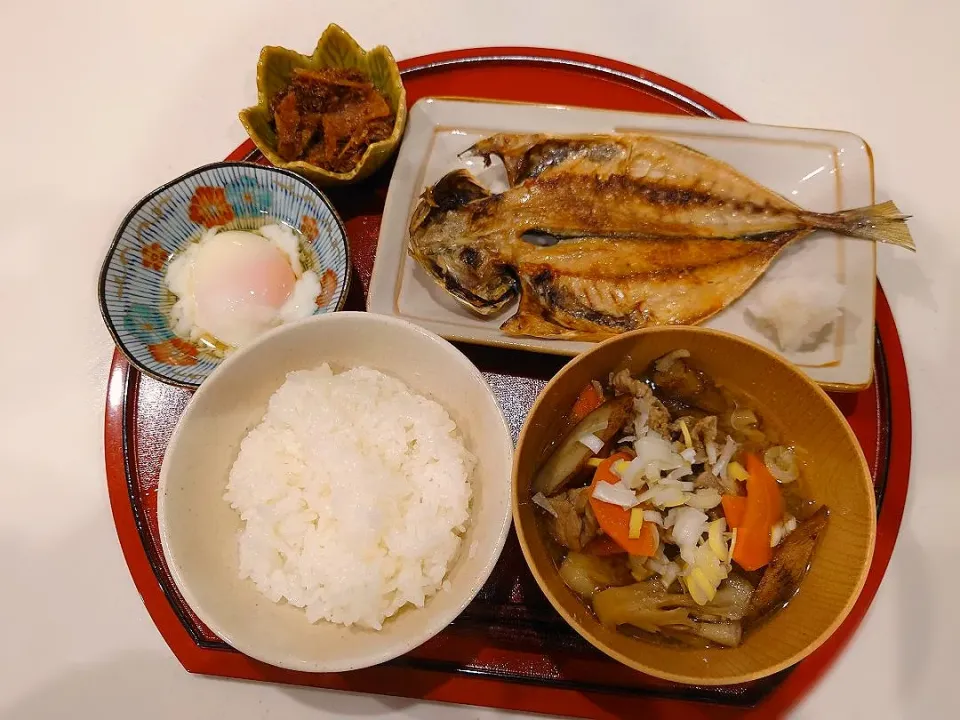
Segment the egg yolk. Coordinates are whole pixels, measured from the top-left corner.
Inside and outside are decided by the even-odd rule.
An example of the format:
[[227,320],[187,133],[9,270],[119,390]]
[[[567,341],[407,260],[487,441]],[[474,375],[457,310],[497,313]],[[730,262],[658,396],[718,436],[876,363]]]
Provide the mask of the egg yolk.
[[202,244],[193,268],[193,285],[196,314],[196,324],[221,341],[236,346],[246,343],[274,324],[279,310],[291,294],[297,282],[297,278],[285,253],[274,244],[257,234],[239,231],[220,232]]

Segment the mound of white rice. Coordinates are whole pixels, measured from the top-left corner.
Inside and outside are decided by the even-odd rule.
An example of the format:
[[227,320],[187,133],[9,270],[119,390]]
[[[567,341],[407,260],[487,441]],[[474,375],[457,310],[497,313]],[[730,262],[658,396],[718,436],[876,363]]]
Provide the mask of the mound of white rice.
[[468,517],[474,457],[467,451],[450,416],[438,403],[413,393],[402,381],[361,366],[335,375],[326,364],[316,370],[291,372],[270,400],[265,418],[245,438],[230,473],[225,499],[239,512],[245,525],[239,536],[240,578],[250,578],[268,598],[305,608],[307,619],[380,629],[384,620],[408,603],[419,607],[440,588],[459,546]]

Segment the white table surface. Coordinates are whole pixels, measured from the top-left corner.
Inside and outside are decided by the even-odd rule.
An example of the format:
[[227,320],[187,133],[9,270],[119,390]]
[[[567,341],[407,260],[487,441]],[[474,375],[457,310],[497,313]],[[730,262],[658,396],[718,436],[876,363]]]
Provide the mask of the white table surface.
[[15,718],[317,718],[377,716],[400,718],[490,718],[496,711],[194,677],[183,671],[154,628],[127,573],[110,516],[103,469],[102,420],[107,367],[114,349],[98,315],[95,286],[102,256],[124,212],[146,192],[196,165],[223,158],[245,138],[235,112],[255,100],[254,66],[261,45],[278,44],[309,50],[328,21],[338,21],[365,45],[388,43],[398,59],[451,48],[490,45],[534,45],[588,51],[636,64],[697,88],[756,122],[851,130],[867,138],[875,152],[879,199],[893,198],[911,214],[918,254],[880,247],[879,272],[901,332],[911,380],[914,421],[914,459],[908,504],[894,558],[867,619],[851,645],[813,693],[794,711],[798,718],[923,718],[960,716],[953,659],[959,645],[960,543],[956,526],[960,487],[950,456],[957,443],[948,423],[956,399],[957,323],[960,240],[957,236],[960,94],[960,3],[930,0],[809,0],[803,3],[484,0],[480,2],[168,0],[161,2],[18,0],[0,8],[2,86],[0,280],[4,332],[0,357],[0,716]]

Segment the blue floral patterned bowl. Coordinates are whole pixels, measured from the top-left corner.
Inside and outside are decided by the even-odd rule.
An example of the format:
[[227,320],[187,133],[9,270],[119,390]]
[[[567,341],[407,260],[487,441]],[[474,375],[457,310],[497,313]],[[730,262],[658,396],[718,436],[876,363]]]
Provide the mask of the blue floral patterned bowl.
[[301,242],[301,258],[305,269],[314,270],[322,283],[314,315],[339,310],[346,299],[350,277],[348,241],[343,224],[327,198],[312,183],[287,170],[245,163],[217,163],[198,168],[157,189],[140,201],[124,219],[106,256],[100,275],[99,298],[102,316],[117,345],[133,365],[158,380],[185,387],[197,387],[222,360],[222,356],[206,346],[175,335],[168,320],[175,298],[163,283],[168,261],[209,228],[253,229],[271,222],[281,222],[296,231]]

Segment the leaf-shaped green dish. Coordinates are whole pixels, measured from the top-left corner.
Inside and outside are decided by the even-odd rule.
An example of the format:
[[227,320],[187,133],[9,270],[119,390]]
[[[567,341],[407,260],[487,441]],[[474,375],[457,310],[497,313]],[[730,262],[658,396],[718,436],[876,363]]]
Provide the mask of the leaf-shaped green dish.
[[[363,50],[349,34],[335,24],[330,24],[322,34],[312,55],[308,56],[283,47],[267,46],[261,50],[257,72],[258,104],[240,111],[239,118],[249,136],[268,160],[275,166],[293,171],[306,177],[323,188],[356,182],[366,178],[382,166],[397,148],[405,126],[407,113],[405,92],[397,64],[390,50],[384,46],[378,46],[368,52]],[[357,69],[368,75],[375,86],[384,96],[396,116],[393,132],[387,139],[371,144],[355,168],[347,173],[332,172],[303,161],[286,162],[276,152],[277,136],[270,122],[269,103],[271,98],[289,84],[295,68],[318,69],[325,67]]]

